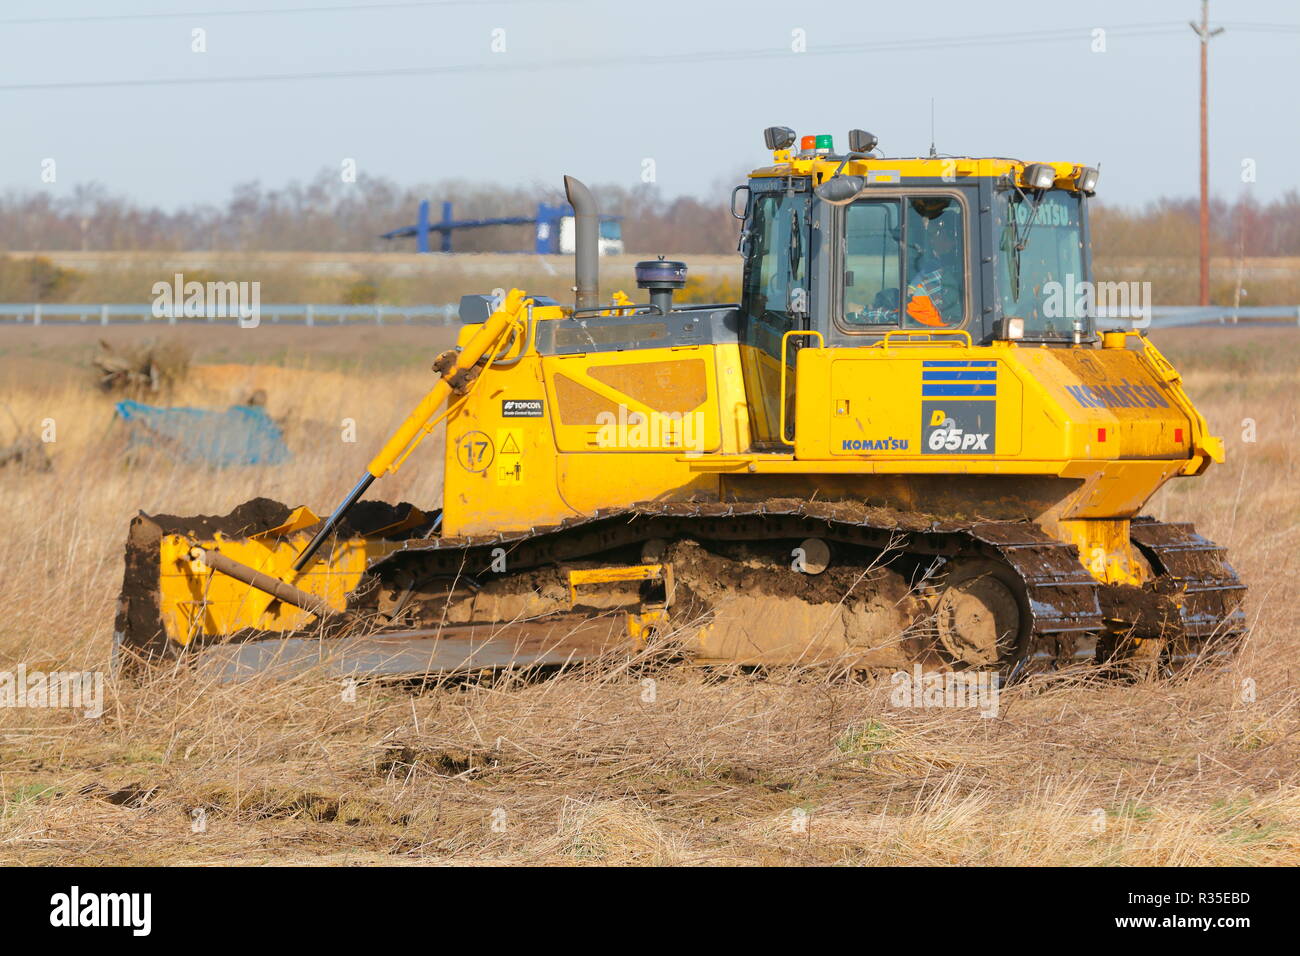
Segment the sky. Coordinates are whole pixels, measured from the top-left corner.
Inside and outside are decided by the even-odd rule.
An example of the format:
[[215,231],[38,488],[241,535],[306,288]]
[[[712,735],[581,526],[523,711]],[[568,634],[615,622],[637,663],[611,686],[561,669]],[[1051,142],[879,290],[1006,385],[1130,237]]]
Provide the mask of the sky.
[[[665,194],[715,195],[770,158],[761,145],[763,127],[783,124],[803,133],[833,133],[840,148],[852,126],[872,130],[887,155],[924,155],[930,146],[931,100],[939,152],[1101,164],[1099,197],[1124,206],[1163,196],[1193,196],[1198,188],[1198,41],[1187,22],[1200,16],[1198,0],[1095,0],[1089,4],[930,2],[806,2],[675,0],[7,0],[0,4],[0,189],[44,189],[65,197],[80,183],[95,182],[139,202],[168,208],[225,201],[235,184],[257,179],[269,188],[313,177],[323,168],[389,177],[402,184],[458,179],[515,184],[558,183],[565,172],[591,183],[637,184],[652,177]],[[1293,0],[1214,0],[1210,25],[1227,25],[1210,43],[1211,193],[1231,200],[1249,193],[1263,202],[1296,188],[1300,135],[1294,91],[1300,90],[1300,4]]]

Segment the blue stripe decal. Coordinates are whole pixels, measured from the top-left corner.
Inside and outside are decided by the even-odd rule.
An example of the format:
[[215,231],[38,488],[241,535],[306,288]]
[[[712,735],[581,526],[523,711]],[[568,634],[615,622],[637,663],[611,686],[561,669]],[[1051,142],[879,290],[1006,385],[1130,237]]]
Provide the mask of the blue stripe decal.
[[959,396],[996,398],[996,385],[990,384],[953,385],[940,384],[922,385],[922,397],[948,397]]
[[923,367],[928,368],[994,368],[997,364],[996,360],[972,360],[948,361],[923,361]]
[[923,371],[923,381],[948,381],[952,382],[967,381],[996,381],[997,375],[996,369],[987,370],[962,370],[940,371]]

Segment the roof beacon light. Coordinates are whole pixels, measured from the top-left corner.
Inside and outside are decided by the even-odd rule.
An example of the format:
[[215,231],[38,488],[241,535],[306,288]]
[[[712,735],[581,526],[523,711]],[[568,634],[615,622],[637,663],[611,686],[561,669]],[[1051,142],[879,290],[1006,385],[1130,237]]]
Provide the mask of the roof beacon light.
[[831,134],[820,134],[815,137],[815,145],[816,153],[820,155],[825,155],[831,153],[833,149],[833,138]]
[[817,144],[817,137],[813,135],[804,135],[800,141],[800,151],[801,155],[811,155],[815,152]]

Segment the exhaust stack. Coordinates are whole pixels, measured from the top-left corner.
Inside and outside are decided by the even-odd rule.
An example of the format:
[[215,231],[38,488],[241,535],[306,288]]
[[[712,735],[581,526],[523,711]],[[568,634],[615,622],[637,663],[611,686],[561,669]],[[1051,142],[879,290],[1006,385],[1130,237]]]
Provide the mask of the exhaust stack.
[[577,179],[566,175],[564,181],[567,198],[575,213],[575,271],[576,309],[596,308],[599,304],[598,269],[599,244],[598,235],[599,212],[595,199],[588,187]]

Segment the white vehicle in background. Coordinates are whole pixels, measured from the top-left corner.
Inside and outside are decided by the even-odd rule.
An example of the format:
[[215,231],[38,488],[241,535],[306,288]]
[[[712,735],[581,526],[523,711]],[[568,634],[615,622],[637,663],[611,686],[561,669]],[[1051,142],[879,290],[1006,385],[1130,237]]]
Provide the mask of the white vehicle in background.
[[[599,224],[598,240],[598,251],[601,256],[621,255],[625,252],[621,232],[621,222],[614,219],[603,219]],[[570,215],[560,217],[559,253],[563,255],[573,255],[576,249],[575,232],[575,217]]]

